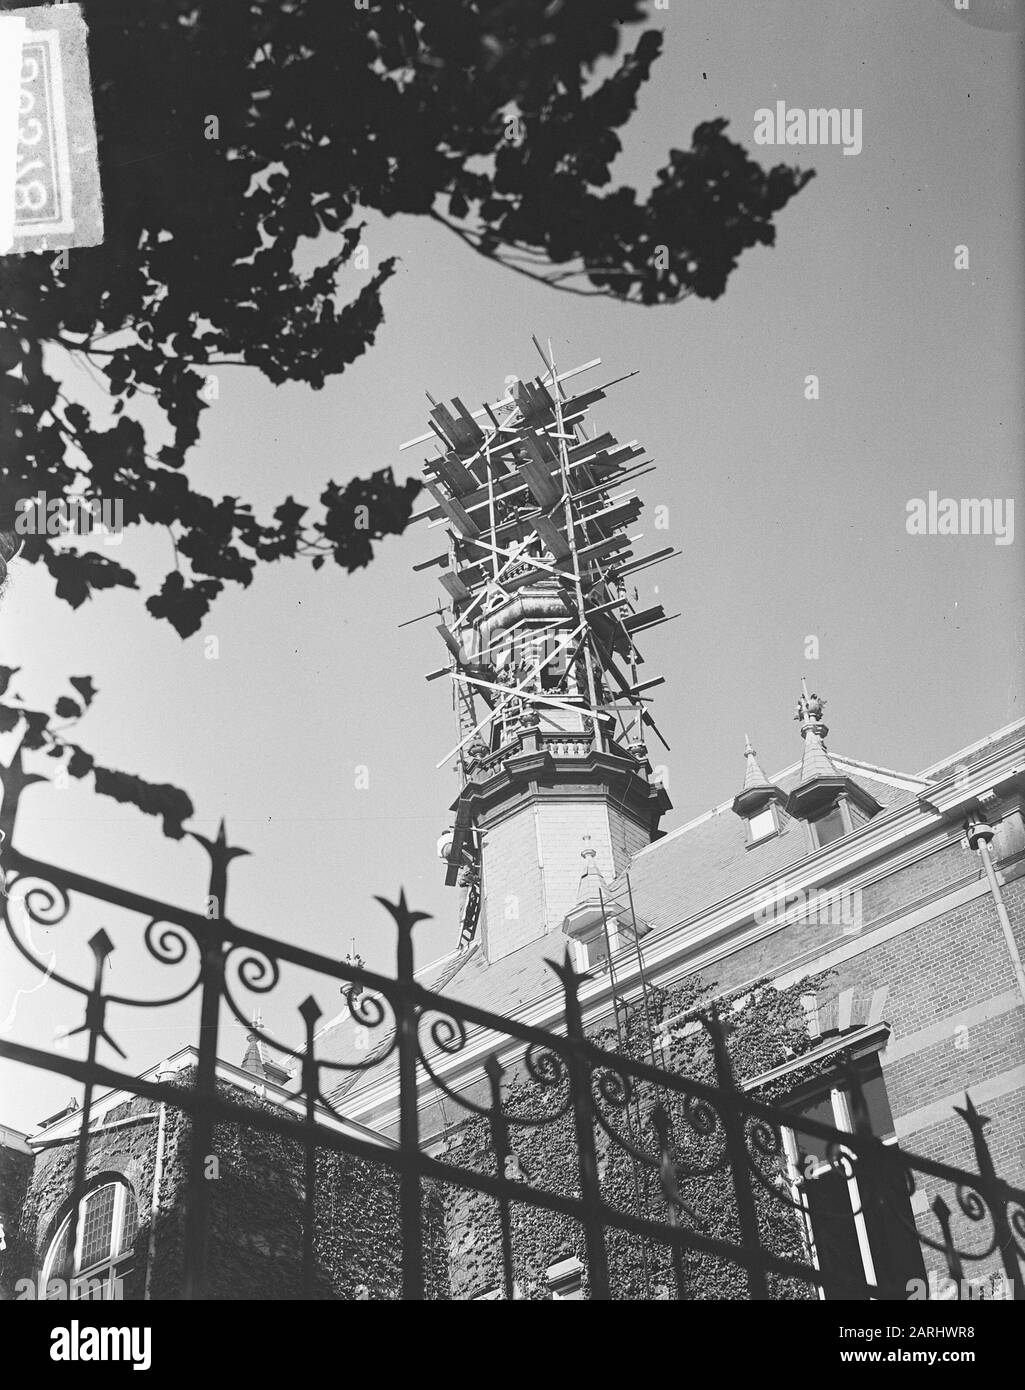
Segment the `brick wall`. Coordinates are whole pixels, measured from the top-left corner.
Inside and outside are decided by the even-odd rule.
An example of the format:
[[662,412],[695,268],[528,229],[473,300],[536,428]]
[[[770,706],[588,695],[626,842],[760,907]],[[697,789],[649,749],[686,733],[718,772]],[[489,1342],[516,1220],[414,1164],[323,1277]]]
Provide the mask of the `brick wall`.
[[[881,1056],[888,1097],[903,1149],[977,1172],[969,1128],[952,1112],[968,1091],[990,1122],[985,1131],[997,1172],[1009,1183],[1025,1187],[1025,1013],[994,902],[985,885],[978,856],[952,841],[864,886],[861,930],[847,935],[833,924],[798,921],[725,956],[702,972],[726,991],[761,977],[786,976],[797,966],[815,968],[834,951],[848,956],[833,963],[829,994],[850,992],[863,1001],[886,990],[881,1016],[891,1026],[890,1041]],[[982,1250],[993,1235],[988,1219],[974,1223],[958,1206],[956,1195],[944,1184],[924,1182],[918,1229],[938,1239],[939,1227],[929,1205],[940,1191],[951,1209],[954,1238],[967,1250]],[[1025,949],[1025,881],[1019,861],[1002,866],[1003,894],[1020,949]],[[980,1262],[965,1262],[966,1277],[985,1278],[1001,1271],[996,1255]],[[977,885],[979,891],[969,900],[929,915],[928,905]],[[942,1255],[925,1250],[927,1269],[946,1274]],[[909,915],[925,907],[924,919],[890,935]],[[872,941],[873,928],[883,939]]]

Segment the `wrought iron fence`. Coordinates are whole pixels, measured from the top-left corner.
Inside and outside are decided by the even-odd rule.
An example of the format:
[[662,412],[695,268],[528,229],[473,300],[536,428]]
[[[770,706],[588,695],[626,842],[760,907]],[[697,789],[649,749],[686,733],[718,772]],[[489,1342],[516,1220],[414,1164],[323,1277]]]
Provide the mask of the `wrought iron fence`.
[[[598,1045],[583,1024],[580,976],[568,962],[551,962],[564,996],[564,1031],[547,1031],[455,1001],[421,986],[414,974],[413,928],[424,915],[380,898],[398,930],[394,979],[237,926],[225,915],[228,865],[241,851],[228,844],[223,827],[213,842],[196,835],[210,859],[209,898],[218,910],[211,918],[43,862],[7,845],[2,913],[6,932],[17,951],[58,987],[78,997],[87,1049],[84,1060],[1,1038],[0,1057],[70,1078],[83,1086],[74,1169],[74,1193],[86,1182],[92,1112],[98,1086],[173,1105],[191,1118],[191,1169],[187,1188],[183,1297],[206,1297],[210,1230],[209,1188],[203,1169],[217,1123],[234,1123],[294,1140],[304,1155],[303,1291],[313,1289],[318,1150],[351,1154],[393,1172],[398,1185],[403,1298],[425,1297],[424,1187],[479,1195],[496,1210],[502,1274],[494,1296],[517,1297],[514,1209],[525,1206],[567,1218],[582,1232],[587,1295],[599,1300],[622,1295],[609,1271],[609,1240],[632,1240],[645,1252],[660,1252],[679,1299],[701,1296],[688,1274],[688,1262],[703,1255],[740,1272],[741,1295],[761,1300],[798,1287],[812,1297],[907,1298],[909,1277],[925,1268],[908,1250],[934,1252],[961,1298],[975,1270],[1000,1270],[1010,1297],[1024,1298],[1025,1193],[997,1177],[985,1133],[987,1121],[968,1100],[962,1111],[978,1165],[975,1173],[903,1151],[873,1135],[858,1070],[841,1063],[851,1102],[852,1132],[746,1093],[733,1074],[723,1020],[713,1011],[701,1017],[714,1059],[714,1084]],[[102,928],[91,937],[94,971],[88,983],[70,978],[40,959],[26,939],[32,925],[65,925],[79,899],[130,912],[152,961],[186,969],[187,982],[162,998],[144,1000],[107,992],[104,966],[115,946]],[[158,1009],[195,997],[199,1004],[198,1064],[192,1088],[136,1076],[100,1061],[100,1044],[125,1057],[108,1021],[111,1008]],[[249,1020],[240,995],[267,996],[288,966],[311,972],[343,991],[353,1018],[378,1041],[360,1060],[345,1062],[318,1056],[319,1005],[311,994],[298,1007],[300,1032],[293,1047]],[[224,1009],[297,1068],[294,1108],[252,1110],[216,1084]],[[341,1074],[393,1076],[398,1111],[397,1144],[378,1144],[324,1121],[347,1119],[337,1083]],[[482,1166],[457,1161],[458,1151],[426,1143],[420,1126],[423,1103],[444,1095],[462,1118],[486,1128],[489,1158]],[[574,1172],[561,1180],[516,1171],[517,1134],[561,1124],[571,1130]],[[885,1263],[868,1255],[839,1262],[827,1252],[830,1219],[854,1228],[863,1248],[866,1232],[883,1231],[903,1257]],[[716,1231],[702,1224],[690,1195],[713,1182],[730,1216]],[[616,1199],[602,1180],[610,1155],[619,1156],[632,1171],[631,1199]],[[783,1211],[794,1240],[779,1242],[769,1215]],[[814,1150],[816,1175],[833,1179],[812,1192],[804,1160]],[[477,1058],[477,1090],[465,1085],[466,1067]],[[75,1205],[68,1248],[75,1249]]]

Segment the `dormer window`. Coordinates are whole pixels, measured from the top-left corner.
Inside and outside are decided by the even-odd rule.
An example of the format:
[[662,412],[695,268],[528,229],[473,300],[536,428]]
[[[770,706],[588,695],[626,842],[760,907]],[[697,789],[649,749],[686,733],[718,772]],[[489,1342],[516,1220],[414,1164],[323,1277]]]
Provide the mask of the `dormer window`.
[[770,804],[760,811],[750,816],[747,821],[748,843],[754,845],[776,834],[779,828],[777,820],[776,806]]
[[[574,942],[575,965],[578,970],[585,972],[596,970],[603,971],[608,969],[609,949],[609,942],[603,932],[586,940],[578,940]],[[614,924],[609,923],[609,937],[613,936]],[[616,943],[613,939],[613,951],[616,947]]]
[[734,799],[732,806],[733,812],[745,821],[748,849],[781,832],[780,807],[785,800],[784,792],[767,778],[757,761],[757,755],[748,737],[745,748],[746,769],[743,788]]
[[851,830],[847,820],[846,806],[842,803],[838,802],[823,814],[808,822],[815,848],[822,848],[845,836]]

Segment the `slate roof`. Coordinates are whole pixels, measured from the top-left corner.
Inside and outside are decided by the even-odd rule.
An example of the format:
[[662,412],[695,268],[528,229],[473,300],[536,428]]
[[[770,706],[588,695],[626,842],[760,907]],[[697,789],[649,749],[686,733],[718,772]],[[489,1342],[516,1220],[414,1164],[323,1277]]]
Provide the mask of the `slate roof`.
[[805,783],[817,778],[832,778],[836,776],[838,769],[830,757],[823,742],[815,732],[807,732],[805,739],[801,770],[800,782]]
[[[676,829],[634,855],[629,871],[636,912],[653,926],[644,944],[648,950],[659,937],[756,883],[782,875],[810,854],[803,826],[780,811],[783,827],[781,833],[749,847],[744,821],[731,810],[732,799]],[[464,953],[453,953],[417,973],[424,986],[446,996],[498,1014],[520,1013],[551,994],[559,986],[545,957],[561,959],[567,942],[557,928],[489,966],[478,943]],[[833,770],[852,779],[876,799],[883,814],[915,801],[921,791],[950,775],[961,764],[969,764],[1022,737],[1024,720],[963,749],[917,775],[895,772],[836,753],[829,754]],[[366,1062],[371,1056],[351,1019],[344,1014],[324,1027],[318,1037],[318,1055],[329,1061]],[[338,1073],[340,1083],[331,1099],[338,1101],[353,1089],[383,1078],[386,1069],[376,1067],[368,1073]],[[771,779],[786,793],[801,781],[801,762],[795,762]],[[622,877],[611,884],[610,895],[626,900],[625,881]]]

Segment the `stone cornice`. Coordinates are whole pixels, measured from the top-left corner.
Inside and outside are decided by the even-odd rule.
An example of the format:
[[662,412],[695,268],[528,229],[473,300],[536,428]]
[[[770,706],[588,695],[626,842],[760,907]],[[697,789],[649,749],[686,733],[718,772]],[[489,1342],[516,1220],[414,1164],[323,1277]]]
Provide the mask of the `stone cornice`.
[[589,785],[598,797],[614,792],[621,809],[641,819],[650,828],[671,805],[662,785],[648,781],[634,759],[593,750],[584,757],[558,757],[541,748],[513,753],[494,768],[485,780],[469,780],[450,809],[457,812],[461,806],[472,819],[489,815],[499,803],[507,803],[511,809],[534,799],[548,800],[568,796],[578,799],[589,794],[581,787]]

